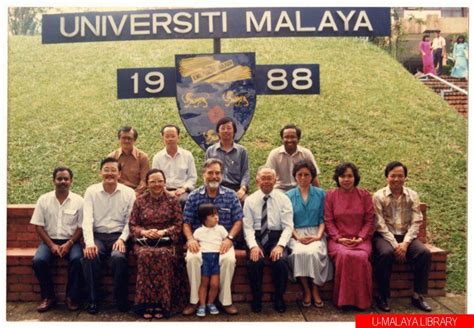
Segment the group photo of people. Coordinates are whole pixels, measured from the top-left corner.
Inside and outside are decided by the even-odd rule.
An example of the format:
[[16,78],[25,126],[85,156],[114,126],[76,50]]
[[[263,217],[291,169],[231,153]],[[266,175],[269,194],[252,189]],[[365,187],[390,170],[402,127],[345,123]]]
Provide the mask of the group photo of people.
[[[223,117],[214,128],[220,140],[207,149],[202,167],[198,170],[192,154],[179,146],[180,127],[168,123],[160,129],[165,147],[154,156],[150,166],[149,156],[134,146],[140,133],[132,126],[119,128],[117,135],[120,147],[101,159],[99,173],[102,181],[88,187],[83,196],[70,191],[75,175],[69,167],[55,167],[51,177],[55,188],[38,199],[31,222],[42,241],[33,259],[33,269],[40,284],[42,301],[37,308],[37,312],[46,312],[57,303],[51,269],[52,258],[64,258],[69,262],[65,303],[70,311],[77,311],[82,304],[91,315],[101,311],[101,279],[105,263],[112,271],[116,308],[123,313],[132,310],[145,319],[162,319],[178,314],[202,316],[224,313],[235,316],[239,311],[233,303],[231,287],[236,265],[235,249],[246,250],[248,281],[252,291],[251,312],[262,312],[264,266],[269,263],[274,290],[272,298],[273,310],[282,313],[286,311],[285,293],[288,282],[299,282],[303,297],[300,301],[303,307],[323,308],[325,304],[319,290],[328,280],[334,283],[332,302],[338,309],[363,311],[374,304],[383,311],[390,311],[390,279],[393,264],[407,262],[413,265],[414,275],[413,307],[429,312],[431,308],[423,297],[427,294],[431,253],[417,238],[422,218],[418,193],[404,185],[408,174],[407,166],[397,161],[388,162],[384,173],[387,185],[373,194],[359,186],[361,175],[356,164],[349,162],[339,163],[331,174],[335,187],[326,191],[320,188],[318,177],[322,174],[311,150],[300,145],[302,130],[294,124],[284,125],[280,131],[281,145],[270,152],[266,161],[255,172],[255,192],[250,192],[249,156],[245,147],[234,141],[236,123],[232,117]],[[128,301],[129,257],[132,252],[136,259],[136,281],[133,304]],[[196,186],[198,171],[202,176],[203,185]],[[378,287],[373,296],[373,273]],[[81,289],[81,278],[85,283],[85,293]]]
[[5,227],[5,320],[14,324],[37,322],[154,322],[169,324],[176,322],[307,322],[355,322],[363,315],[467,314],[468,308],[468,163],[469,7],[408,7],[370,6],[324,7],[312,4],[223,3],[215,5],[170,3],[105,7],[87,3],[80,7],[9,5],[5,50],[7,54],[5,77],[8,84],[4,125]]
[[436,30],[432,39],[429,34],[424,34],[419,44],[419,50],[421,55],[423,66],[422,70],[424,74],[430,73],[439,76],[443,75],[443,66],[447,66],[448,59],[452,61],[454,65],[451,69],[450,75],[451,77],[468,79],[468,53],[469,53],[467,41],[463,35],[457,36],[453,41],[451,52],[448,53],[446,39],[441,34],[441,30]]

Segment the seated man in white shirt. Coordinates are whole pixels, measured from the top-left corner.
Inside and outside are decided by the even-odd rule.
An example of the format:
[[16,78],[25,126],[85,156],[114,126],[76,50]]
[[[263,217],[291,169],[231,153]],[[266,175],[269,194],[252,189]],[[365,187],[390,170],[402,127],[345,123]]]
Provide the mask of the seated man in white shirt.
[[179,126],[168,124],[161,129],[161,133],[165,147],[153,157],[152,168],[160,169],[166,174],[166,189],[172,194],[178,197],[183,209],[190,192],[194,189],[197,179],[197,174],[194,159],[191,152],[178,146],[180,131]]
[[279,312],[286,312],[286,306],[283,299],[288,278],[288,269],[286,261],[287,254],[286,247],[292,235],[293,227],[293,211],[291,202],[287,195],[274,188],[276,181],[276,174],[273,168],[266,167],[259,167],[256,179],[259,190],[250,195],[246,200],[244,206],[244,217],[243,222],[245,239],[249,250],[249,259],[247,263],[249,280],[253,295],[253,300],[251,306],[253,312],[261,312],[262,307],[264,258],[269,257],[271,261],[272,280],[274,287],[274,309]]
[[84,207],[83,230],[85,244],[83,264],[84,276],[87,284],[89,296],[89,305],[87,309],[89,313],[94,314],[98,312],[98,289],[100,280],[101,262],[106,260],[110,256],[111,267],[114,278],[114,295],[119,310],[123,312],[128,311],[128,267],[126,242],[129,236],[128,220],[135,198],[134,190],[117,182],[120,176],[121,166],[115,158],[107,158],[101,161],[100,174],[102,178],[102,183],[94,184],[87,189],[84,196]]
[[38,200],[30,223],[34,225],[39,236],[42,240],[33,259],[33,269],[40,285],[42,301],[37,308],[37,312],[45,312],[55,305],[56,300],[50,265],[54,257],[66,258],[68,262],[68,280],[66,290],[66,304],[69,310],[74,311],[79,309],[78,303],[80,298],[79,286],[82,268],[81,263],[83,252],[79,240],[82,235],[81,222],[82,224],[83,198],[69,190],[73,180],[73,173],[68,167],[58,167],[53,172],[53,182],[55,186],[55,190],[42,195]]

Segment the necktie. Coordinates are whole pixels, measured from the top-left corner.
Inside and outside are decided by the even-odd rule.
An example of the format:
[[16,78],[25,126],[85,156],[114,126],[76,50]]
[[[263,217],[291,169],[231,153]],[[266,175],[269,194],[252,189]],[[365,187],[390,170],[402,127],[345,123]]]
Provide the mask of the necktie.
[[261,225],[260,233],[261,235],[261,243],[263,248],[265,249],[265,246],[268,241],[269,237],[268,223],[267,206],[267,202],[270,196],[266,194],[263,198],[262,214]]

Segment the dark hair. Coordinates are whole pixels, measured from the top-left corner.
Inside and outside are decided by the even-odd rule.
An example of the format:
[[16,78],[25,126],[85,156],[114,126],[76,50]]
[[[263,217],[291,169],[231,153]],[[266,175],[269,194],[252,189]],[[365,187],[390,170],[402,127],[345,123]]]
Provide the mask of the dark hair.
[[230,117],[222,117],[217,123],[216,128],[215,130],[217,134],[219,131],[220,126],[227,123],[231,122],[233,127],[233,129],[234,135],[237,131],[237,128],[236,123],[234,119]]
[[102,169],[105,164],[108,163],[117,163],[119,171],[123,170],[121,165],[118,161],[118,160],[112,157],[108,157],[101,160],[100,165],[100,169]]
[[203,163],[202,172],[204,173],[209,166],[217,163],[218,164],[220,165],[221,170],[223,170],[223,163],[220,159],[216,158],[209,158]]
[[157,173],[161,173],[163,177],[165,184],[166,182],[166,177],[163,171],[160,169],[153,168],[153,169],[148,170],[145,177],[145,182],[147,186],[148,184],[148,179],[150,175]]
[[216,207],[213,204],[209,203],[202,203],[204,204],[200,204],[198,208],[198,216],[201,223],[204,224],[205,221],[208,216],[211,215],[218,213],[218,211]]
[[127,132],[133,131],[134,140],[137,140],[138,136],[138,134],[137,130],[130,126],[124,126],[119,129],[117,135],[118,139],[120,139],[120,136],[122,132],[128,133]]
[[56,167],[53,172],[52,177],[53,175],[53,180],[55,179],[58,172],[67,171],[68,171],[71,180],[72,178],[73,180],[73,173],[71,169],[67,167]]
[[317,176],[317,171],[314,165],[311,161],[305,160],[301,160],[294,165],[292,172],[293,177],[296,179],[296,176],[297,172],[303,168],[307,168],[310,171],[311,175],[313,181],[316,176]]
[[333,179],[336,183],[339,188],[340,186],[338,178],[344,174],[347,169],[351,169],[354,176],[355,181],[354,182],[354,186],[355,186],[359,185],[360,179],[359,171],[356,165],[350,162],[343,162],[336,167]]
[[180,133],[180,128],[178,126],[171,124],[168,124],[164,125],[161,129],[161,135],[163,135],[165,129],[168,128],[175,128],[179,137]]
[[289,129],[295,129],[296,131],[297,136],[298,140],[300,140],[302,132],[300,128],[293,124],[286,124],[280,131],[280,136],[283,140],[283,136],[284,130]]
[[393,162],[388,163],[385,169],[385,177],[388,177],[389,174],[394,168],[399,167],[403,167],[404,173],[406,178],[408,174],[408,170],[406,166],[400,162],[396,161],[391,161]]
[[427,34],[425,34],[424,36],[423,34],[422,41],[425,41],[425,38],[429,38],[428,39],[431,37]]
[[457,43],[461,43],[460,40],[461,39],[462,39],[462,43],[466,42],[465,41],[465,37],[462,35],[461,35],[457,37],[456,42]]

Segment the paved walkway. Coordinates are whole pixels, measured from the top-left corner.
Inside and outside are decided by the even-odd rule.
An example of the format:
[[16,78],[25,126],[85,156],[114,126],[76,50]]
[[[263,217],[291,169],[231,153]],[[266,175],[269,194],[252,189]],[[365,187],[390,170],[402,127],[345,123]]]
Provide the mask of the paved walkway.
[[[326,302],[325,309],[305,308],[294,302],[287,304],[289,309],[283,314],[276,313],[272,308],[272,303],[265,303],[262,313],[258,314],[251,313],[249,304],[245,303],[235,303],[239,309],[240,314],[236,316],[231,316],[224,314],[213,316],[208,315],[205,319],[201,319],[194,316],[186,317],[179,315],[173,317],[168,320],[164,319],[161,321],[216,321],[220,322],[231,321],[347,321],[354,321],[355,314],[364,314],[379,313],[379,309],[371,308],[363,312],[342,312],[334,307],[330,302]],[[90,315],[84,309],[76,312],[69,312],[66,308],[64,304],[57,305],[55,309],[42,314],[38,313],[35,309],[38,304],[34,302],[7,302],[6,317],[7,321],[145,321],[133,313],[120,313],[110,306],[103,306],[100,313],[96,315]],[[459,295],[449,294],[445,297],[438,297],[428,298],[427,300],[433,309],[433,313],[460,314],[466,313],[467,309],[466,304],[466,295]],[[401,298],[391,300],[392,313],[426,313],[412,308],[409,298]]]

